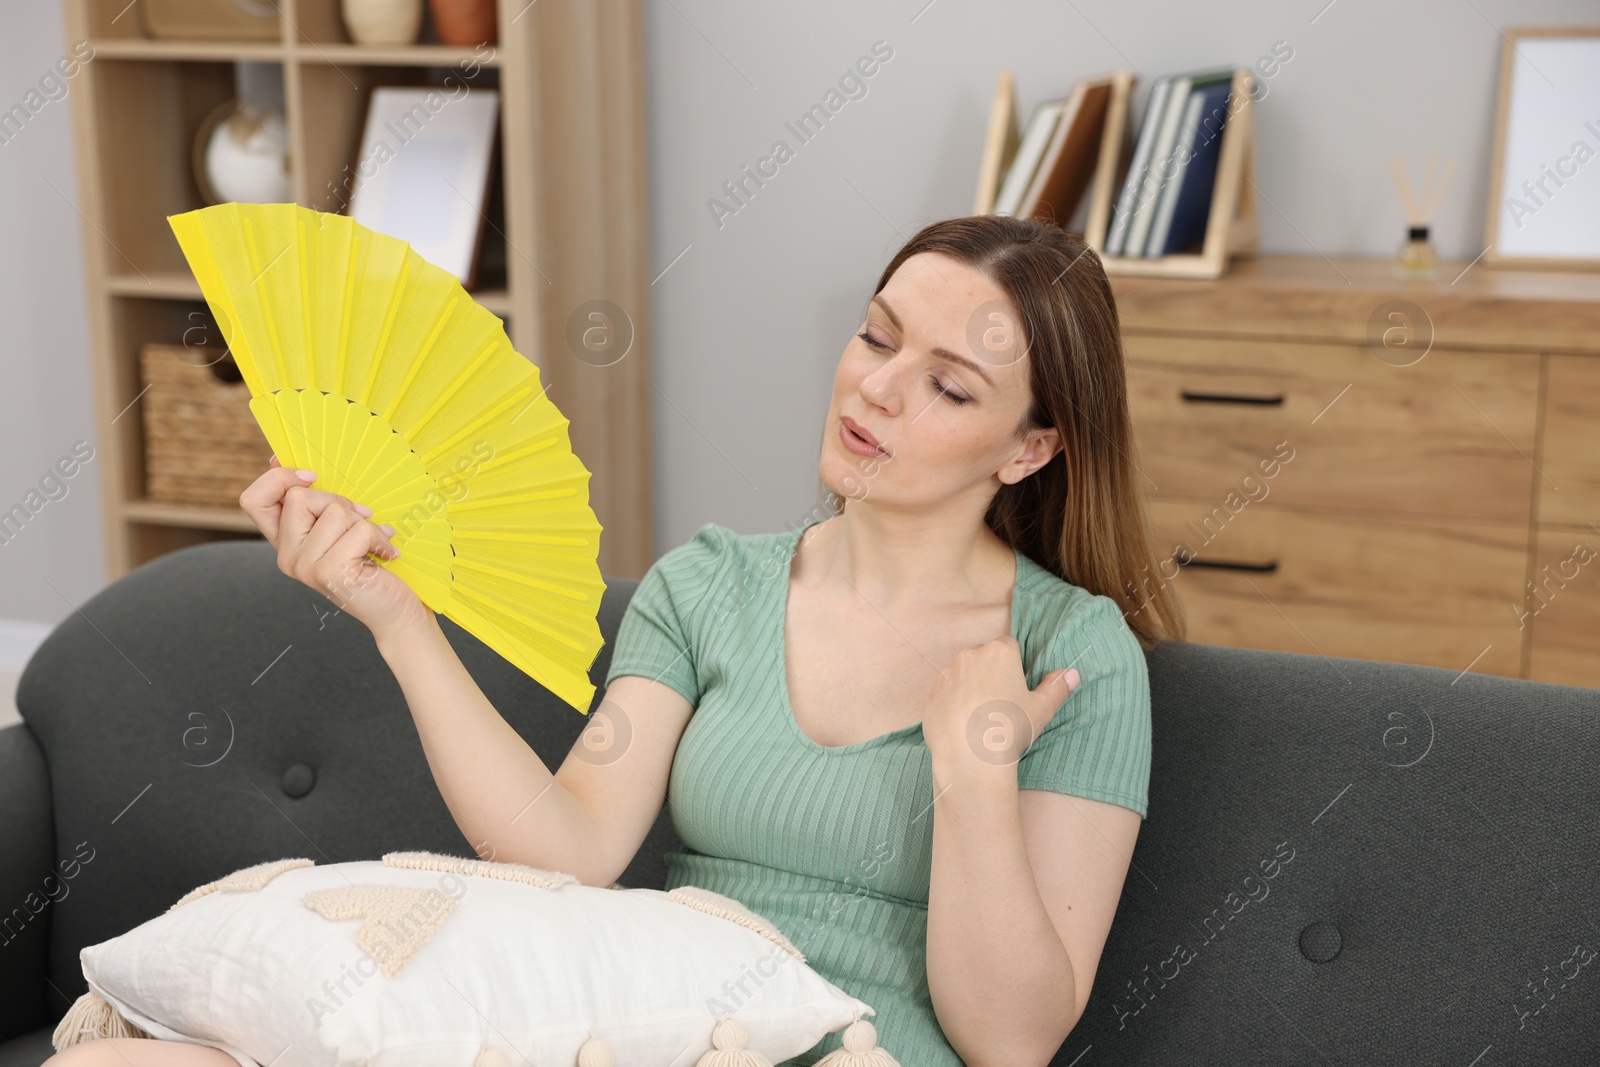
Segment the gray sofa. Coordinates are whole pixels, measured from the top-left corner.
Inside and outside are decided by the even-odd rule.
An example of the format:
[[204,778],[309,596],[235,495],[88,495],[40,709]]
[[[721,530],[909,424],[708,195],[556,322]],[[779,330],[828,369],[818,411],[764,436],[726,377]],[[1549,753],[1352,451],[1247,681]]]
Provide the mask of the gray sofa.
[[[1600,692],[1442,670],[1169,642],[1150,655],[1155,737],[1149,811],[1085,1016],[1054,1059],[1056,1065],[1600,1064],[1600,905]],[[77,952],[154,916],[192,887],[249,864],[292,855],[335,863],[407,848],[471,854],[433,784],[402,694],[362,624],[279,571],[264,541],[198,545],[157,559],[105,589],[62,622],[26,666],[17,697],[26,725],[0,730],[0,1067],[36,1066],[50,1054],[49,1031],[83,986]],[[553,768],[558,765],[586,721],[448,620],[444,629],[489,698]],[[676,838],[664,811],[622,882],[661,887]],[[612,580],[599,619],[609,642],[636,583]],[[609,663],[609,644],[592,669],[598,683]]]

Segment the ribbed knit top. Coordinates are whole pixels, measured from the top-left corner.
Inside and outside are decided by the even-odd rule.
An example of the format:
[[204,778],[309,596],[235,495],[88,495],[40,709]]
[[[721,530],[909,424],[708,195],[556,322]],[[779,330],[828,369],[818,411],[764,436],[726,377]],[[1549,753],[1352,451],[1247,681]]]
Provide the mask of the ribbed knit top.
[[[679,691],[696,708],[673,756],[667,809],[684,848],[666,855],[668,889],[692,884],[729,896],[776,924],[824,978],[872,1006],[879,1044],[905,1067],[964,1067],[935,1017],[926,974],[927,913],[932,866],[933,795],[931,760],[919,722],[855,744],[823,747],[802,732],[789,703],[784,636],[790,562],[807,525],[787,532],[747,535],[707,522],[690,540],[659,558],[636,588],[616,635],[607,681],[626,674],[650,677]],[[1151,738],[1147,660],[1115,601],[1066,582],[1018,551],[1009,630],[1018,643],[1030,689],[1054,668],[1076,667],[1082,682],[1017,762],[1018,786],[1099,799],[1146,814]],[[808,1065],[841,1045],[840,1030],[779,1067]],[[737,1010],[740,991],[734,984],[718,998]]]

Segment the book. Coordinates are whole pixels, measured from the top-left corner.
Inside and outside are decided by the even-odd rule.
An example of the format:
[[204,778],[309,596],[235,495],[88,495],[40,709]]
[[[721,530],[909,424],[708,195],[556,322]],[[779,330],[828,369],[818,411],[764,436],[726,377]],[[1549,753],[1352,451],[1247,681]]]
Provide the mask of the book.
[[1191,92],[1190,114],[1184,121],[1192,124],[1189,154],[1173,196],[1163,202],[1162,210],[1147,248],[1147,255],[1158,256],[1186,251],[1204,240],[1219,158],[1222,134],[1228,115],[1231,80]]
[[1198,79],[1207,85],[1221,78],[1232,78],[1232,67],[1175,76],[1152,147],[1152,153],[1139,195],[1134,205],[1129,232],[1123,254],[1129,257],[1142,257],[1161,191],[1170,177],[1174,166],[1174,150],[1182,116],[1187,104],[1189,92]]
[[1064,102],[1058,99],[1041,103],[1034,108],[1014,158],[1006,173],[1005,179],[997,196],[992,214],[1014,215],[1053,133]]
[[1156,117],[1156,126],[1151,145],[1151,152],[1131,209],[1129,228],[1122,254],[1126,257],[1142,257],[1151,221],[1152,212],[1150,205],[1159,192],[1163,167],[1170,166],[1172,148],[1175,141],[1182,111],[1186,103],[1193,75],[1179,75],[1174,77],[1160,113]]
[[1164,181],[1152,204],[1152,220],[1142,254],[1148,258],[1160,254],[1155,250],[1163,246],[1175,199],[1172,194],[1180,184],[1192,148],[1195,127],[1199,124],[1200,107],[1205,93],[1203,89],[1191,88],[1180,120],[1178,137],[1174,146],[1169,178]]
[[1016,210],[1021,217],[1048,217],[1064,228],[1071,219],[1096,169],[1112,86],[1112,76],[1108,75],[1081,78],[1074,82],[1064,102],[1051,139]]
[[[1150,205],[1151,223],[1142,254],[1147,257],[1159,256],[1166,239],[1166,231],[1174,209],[1177,195],[1201,118],[1200,111],[1206,93],[1220,85],[1224,87],[1224,101],[1233,76],[1232,68],[1192,74],[1190,90],[1182,108],[1177,136],[1172,148],[1171,156],[1158,175],[1159,187]],[[1218,122],[1214,117],[1209,126],[1214,133]]]
[[1136,195],[1146,171],[1156,126],[1172,81],[1171,76],[1160,76],[1153,83],[1140,128],[1134,153],[1115,207],[1109,233],[1105,243],[1105,253],[1110,256],[1120,256],[1125,243]]
[[1001,70],[993,101],[985,141],[973,214],[981,215],[992,212],[1002,178],[1015,156],[1020,139],[1016,112],[1014,78],[1012,70]]

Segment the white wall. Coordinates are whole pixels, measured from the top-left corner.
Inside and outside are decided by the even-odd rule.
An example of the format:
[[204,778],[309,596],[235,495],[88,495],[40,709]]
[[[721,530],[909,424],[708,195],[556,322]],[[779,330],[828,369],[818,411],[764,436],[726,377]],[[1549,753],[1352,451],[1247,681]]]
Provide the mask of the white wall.
[[[993,80],[1003,65],[1016,69],[1023,112],[1083,74],[1127,65],[1144,76],[1217,64],[1252,64],[1281,40],[1294,49],[1259,107],[1257,179],[1266,251],[1330,255],[1391,255],[1405,224],[1385,160],[1399,152],[1418,176],[1430,151],[1462,157],[1434,225],[1442,255],[1470,259],[1480,252],[1502,26],[1594,24],[1597,10],[1582,0],[1348,0],[1119,3],[810,0],[802,4],[645,0],[652,260],[655,378],[656,544],[661,551],[683,542],[706,520],[747,532],[779,529],[812,506],[816,459],[832,371],[881,266],[919,224],[969,211]],[[16,501],[81,437],[98,444],[88,381],[77,190],[66,99],[48,105],[17,140],[0,148],[0,507]],[[96,463],[11,544],[0,546],[0,618],[52,625],[104,583]],[[0,106],[16,102],[66,48],[55,4],[0,0]],[[894,53],[810,143],[802,144],[783,125],[813,105],[879,40]],[[782,138],[796,153],[745,206],[718,226],[705,202]]]

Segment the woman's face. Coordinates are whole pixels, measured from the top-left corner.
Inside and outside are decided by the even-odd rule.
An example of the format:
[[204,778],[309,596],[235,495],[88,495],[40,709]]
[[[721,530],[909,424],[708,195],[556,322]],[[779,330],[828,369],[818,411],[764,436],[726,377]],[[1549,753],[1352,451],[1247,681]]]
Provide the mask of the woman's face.
[[[1021,340],[1018,313],[1003,291],[984,273],[939,253],[919,253],[906,260],[869,304],[859,331],[849,342],[838,362],[819,469],[825,484],[841,497],[909,508],[969,499],[980,515],[1002,483],[1014,483],[1048,461],[1060,447],[1058,431],[1033,429],[1021,440],[1013,433],[1031,405],[1030,361]],[[871,448],[849,433],[852,426],[871,435],[887,454]]]

